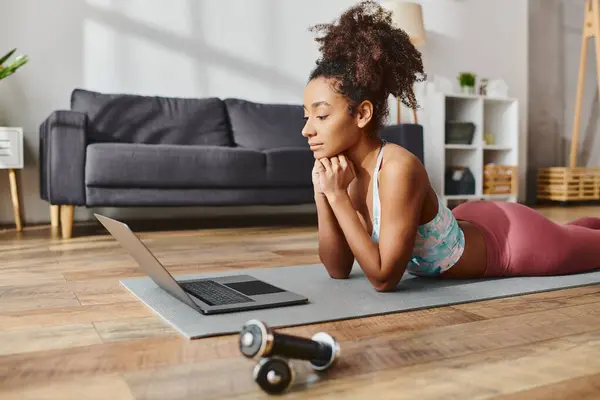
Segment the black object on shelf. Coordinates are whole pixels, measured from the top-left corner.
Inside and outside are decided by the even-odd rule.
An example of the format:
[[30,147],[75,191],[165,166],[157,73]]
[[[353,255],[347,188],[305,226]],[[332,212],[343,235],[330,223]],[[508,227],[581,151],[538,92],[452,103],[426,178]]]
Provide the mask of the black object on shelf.
[[446,168],[445,177],[445,195],[474,195],[476,186],[474,176],[468,167],[456,166],[450,166]]
[[472,144],[476,126],[473,122],[446,121],[445,128],[445,140],[446,144],[464,144],[468,145]]

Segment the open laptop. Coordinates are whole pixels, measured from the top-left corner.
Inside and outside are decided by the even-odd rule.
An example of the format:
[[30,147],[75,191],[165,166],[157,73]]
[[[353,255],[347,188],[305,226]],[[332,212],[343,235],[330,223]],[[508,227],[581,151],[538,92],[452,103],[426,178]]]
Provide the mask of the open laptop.
[[132,256],[137,262],[142,270],[161,288],[187,305],[204,314],[213,314],[242,311],[254,309],[279,307],[308,303],[307,298],[255,278],[249,275],[238,275],[188,280],[175,280],[172,276],[127,225],[121,222],[98,214],[93,214],[112,235]]

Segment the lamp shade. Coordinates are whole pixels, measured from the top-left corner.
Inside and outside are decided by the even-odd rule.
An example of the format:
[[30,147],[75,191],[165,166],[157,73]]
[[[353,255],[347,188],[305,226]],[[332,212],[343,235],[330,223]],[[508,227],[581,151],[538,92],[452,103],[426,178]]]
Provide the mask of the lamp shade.
[[424,45],[426,37],[424,26],[422,8],[420,4],[417,3],[395,0],[381,2],[382,7],[392,12],[392,21],[395,26],[403,30],[408,34],[411,41],[415,46]]

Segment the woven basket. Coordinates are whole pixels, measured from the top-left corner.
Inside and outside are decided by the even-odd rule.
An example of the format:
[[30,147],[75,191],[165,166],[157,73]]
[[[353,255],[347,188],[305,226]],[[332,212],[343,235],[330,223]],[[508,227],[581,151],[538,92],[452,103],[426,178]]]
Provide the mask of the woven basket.
[[483,194],[516,194],[518,182],[517,175],[517,167],[515,166],[491,164],[484,165],[484,183]]
[[580,167],[571,168],[567,167],[550,167],[548,168],[541,168],[538,170],[537,183],[537,198],[542,199],[560,201],[583,200],[600,200],[600,168]]

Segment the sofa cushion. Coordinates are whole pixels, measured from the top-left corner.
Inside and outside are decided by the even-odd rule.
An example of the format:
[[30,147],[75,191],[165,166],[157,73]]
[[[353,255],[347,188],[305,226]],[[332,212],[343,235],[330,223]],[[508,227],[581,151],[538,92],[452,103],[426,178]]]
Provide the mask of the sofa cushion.
[[215,98],[171,98],[125,94],[107,94],[75,88],[71,97],[71,109],[85,113],[89,118],[89,140],[93,142],[111,142],[192,145],[222,145],[229,146],[233,144],[229,129],[225,107],[221,99]]
[[85,178],[87,186],[106,187],[152,188],[200,188],[215,187],[244,188],[265,186],[266,157],[262,152],[247,149],[213,146],[149,145],[139,144],[95,143],[87,146]]
[[234,142],[239,146],[260,150],[272,148],[291,147],[300,147],[308,149],[307,139],[302,136],[302,129],[304,125],[303,115],[304,117],[303,107],[299,105],[257,103],[239,99],[228,98],[224,100],[230,122]]
[[314,162],[314,155],[309,149],[289,148],[279,148],[277,149],[262,150],[266,156],[267,173],[266,174],[267,184],[270,186],[293,187],[312,186],[312,179],[311,175]]

